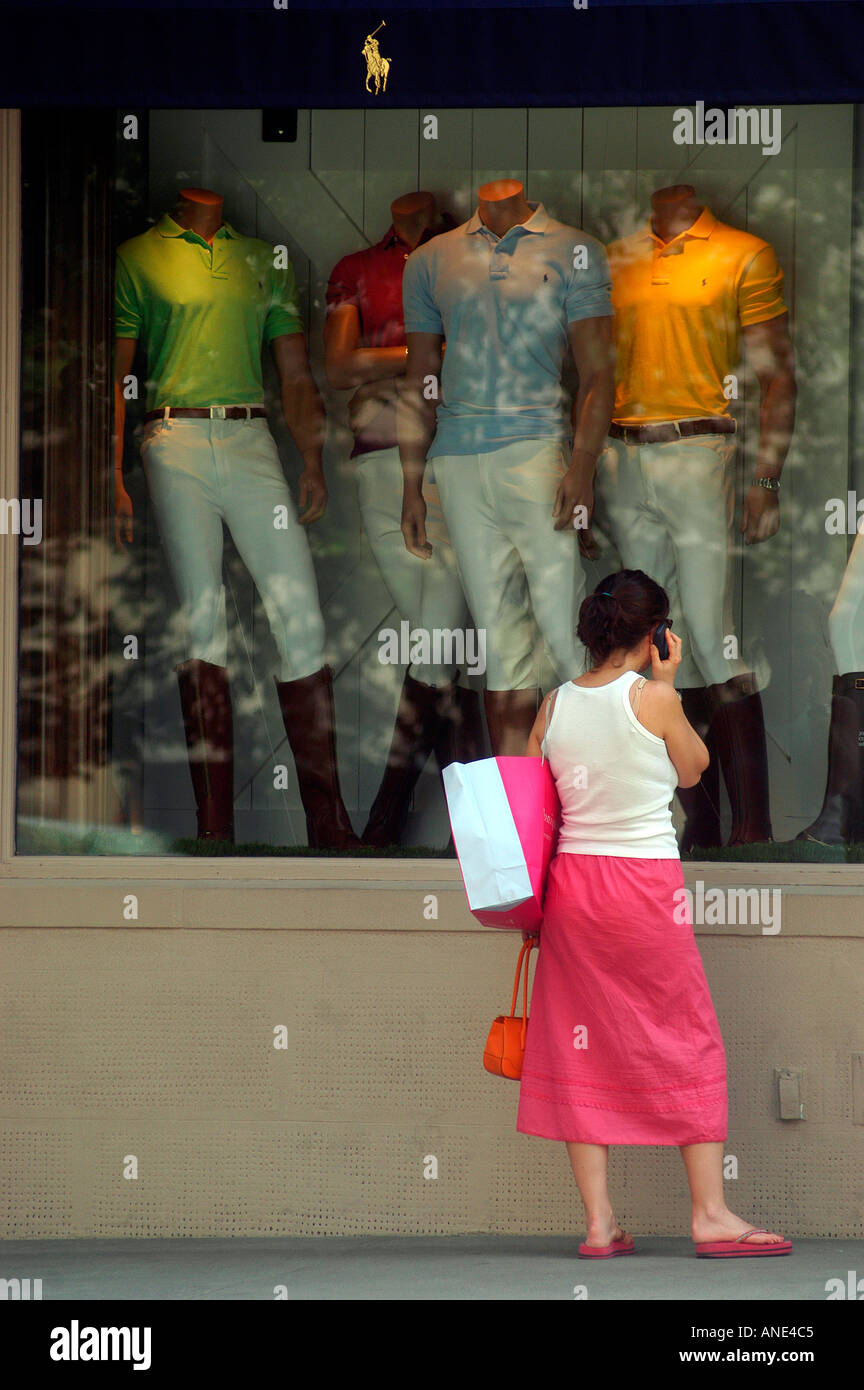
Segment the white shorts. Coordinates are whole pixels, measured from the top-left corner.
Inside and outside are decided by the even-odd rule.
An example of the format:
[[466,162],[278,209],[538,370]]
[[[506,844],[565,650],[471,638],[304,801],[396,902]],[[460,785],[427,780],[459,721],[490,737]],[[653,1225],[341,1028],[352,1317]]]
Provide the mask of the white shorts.
[[685,647],[676,679],[678,689],[721,683],[751,670],[740,657],[726,657],[727,638],[734,635],[731,594],[730,533],[734,515],[733,465],[735,453],[734,435],[710,435],[658,444],[632,445],[610,437],[597,462],[595,493],[597,523],[612,539],[624,568],[642,570],[667,590],[676,632]]
[[258,589],[280,657],[282,681],[312,674],[323,666],[325,630],[306,530],[300,525],[274,440],[264,418],[231,420],[181,417],[148,422],[141,447],[142,462],[165,551],[178,594],[185,628],[187,656],[224,666],[227,661],[227,636],[222,566],[224,521]]
[[[427,472],[422,490],[426,506],[426,533],[434,552],[427,561],[413,555],[406,548],[401,528],[403,477],[398,447],[364,453],[356,458],[356,473],[360,509],[364,529],[384,581],[402,620],[408,620],[412,629],[429,633],[465,630],[470,618],[455,559],[441,510],[437,487]],[[415,679],[434,686],[450,683],[457,673],[454,665],[415,664],[408,668]]]
[[488,690],[536,689],[541,683],[536,660],[536,621],[561,681],[582,672],[586,653],[574,635],[578,612],[586,588],[575,529],[555,530],[552,513],[557,489],[570,461],[567,446],[558,440],[519,441],[487,453],[435,457],[433,466],[442,508],[467,599],[476,623],[486,630]]
[[829,617],[829,631],[838,674],[864,671],[864,519],[858,530],[841,584]]

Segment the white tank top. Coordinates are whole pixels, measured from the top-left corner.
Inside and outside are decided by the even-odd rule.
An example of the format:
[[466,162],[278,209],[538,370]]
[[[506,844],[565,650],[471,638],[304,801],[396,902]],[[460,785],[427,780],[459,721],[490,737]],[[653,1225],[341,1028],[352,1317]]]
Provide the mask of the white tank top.
[[563,810],[557,852],[644,858],[679,859],[670,805],[679,779],[663,740],[641,725],[630,703],[630,690],[639,673],[630,670],[604,686],[589,688],[567,682],[558,689],[544,746]]

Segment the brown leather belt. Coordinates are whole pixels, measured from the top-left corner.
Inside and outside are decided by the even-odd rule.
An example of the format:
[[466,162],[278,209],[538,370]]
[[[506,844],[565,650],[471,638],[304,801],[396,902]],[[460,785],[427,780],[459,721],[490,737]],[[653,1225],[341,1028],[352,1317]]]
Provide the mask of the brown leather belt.
[[645,444],[671,442],[678,439],[707,434],[731,434],[736,432],[737,421],[729,417],[708,417],[699,419],[683,419],[678,421],[637,426],[622,426],[615,424],[610,425],[608,433],[611,437],[622,440],[628,444]]
[[[262,407],[232,406],[223,407],[191,408],[182,408],[172,407],[168,409],[168,417],[181,417],[231,419],[261,418],[266,416],[266,410]],[[144,417],[145,422],[165,417],[165,408],[148,411]]]

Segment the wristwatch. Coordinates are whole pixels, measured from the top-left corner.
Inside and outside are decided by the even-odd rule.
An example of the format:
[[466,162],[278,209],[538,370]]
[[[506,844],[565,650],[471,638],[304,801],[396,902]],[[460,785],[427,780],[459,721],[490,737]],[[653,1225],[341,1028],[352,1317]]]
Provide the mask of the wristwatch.
[[773,492],[779,491],[780,485],[779,479],[768,477],[759,477],[753,479],[753,484]]

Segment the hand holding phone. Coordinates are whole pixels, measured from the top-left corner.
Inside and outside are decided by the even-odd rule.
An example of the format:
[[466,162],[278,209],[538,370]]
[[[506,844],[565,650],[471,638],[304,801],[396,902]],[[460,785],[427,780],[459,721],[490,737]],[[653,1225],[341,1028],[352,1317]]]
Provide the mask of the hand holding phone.
[[650,648],[652,677],[674,685],[675,674],[681,660],[682,646],[681,639],[671,630],[672,620],[670,619],[659,624],[652,636],[652,643]]
[[659,656],[662,661],[668,660],[669,656],[669,648],[667,638],[667,631],[671,628],[673,619],[669,618],[659,623],[652,638],[653,644],[657,647]]

